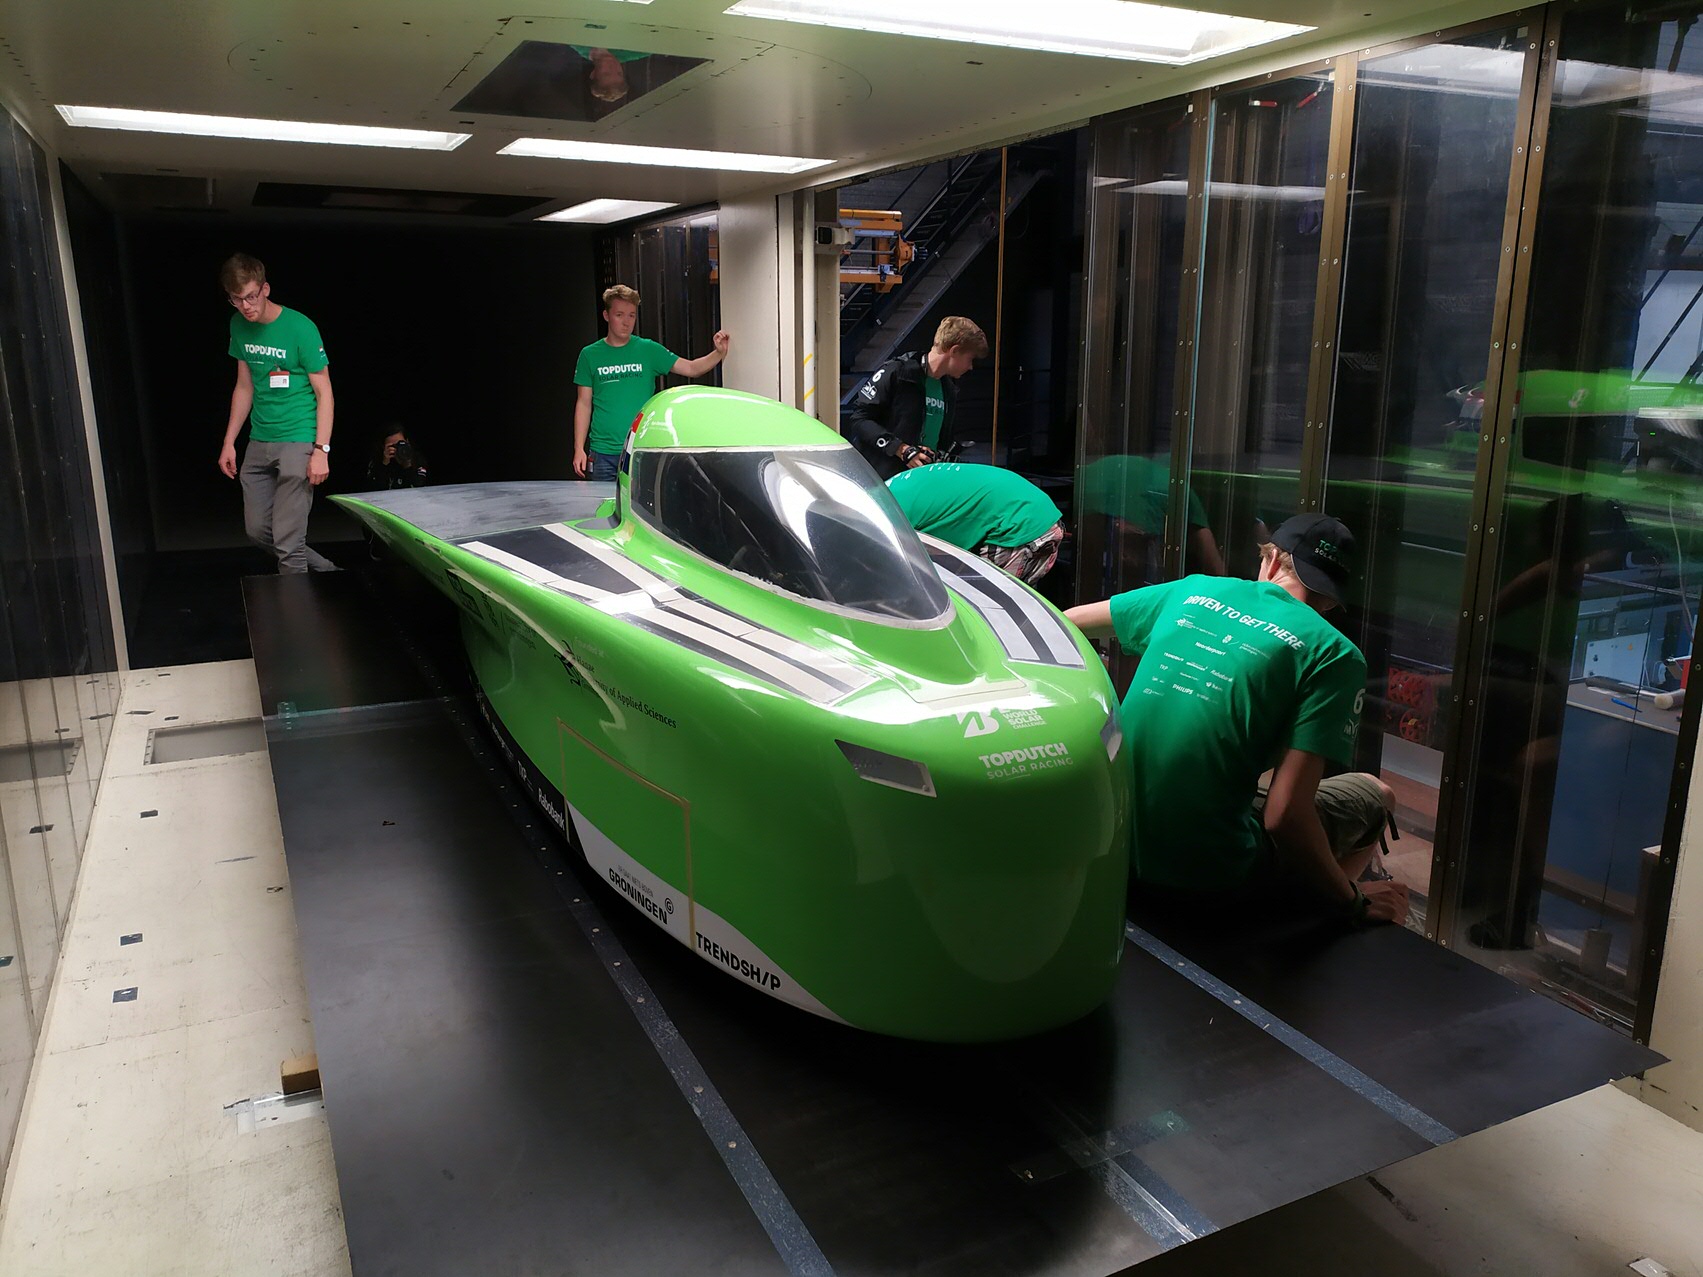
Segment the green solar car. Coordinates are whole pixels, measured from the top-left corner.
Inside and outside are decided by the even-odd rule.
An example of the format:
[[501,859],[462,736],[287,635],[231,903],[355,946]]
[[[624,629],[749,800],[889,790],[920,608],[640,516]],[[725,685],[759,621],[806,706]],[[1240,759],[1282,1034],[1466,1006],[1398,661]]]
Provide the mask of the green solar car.
[[455,601],[483,709],[536,798],[621,899],[728,977],[812,1013],[879,1033],[937,1041],[986,1041],[1027,1035],[1078,1019],[1107,997],[1123,945],[1129,793],[1113,688],[1092,646],[1037,593],[979,558],[911,530],[875,473],[842,438],[809,417],[769,400],[723,389],[687,387],[656,395],[633,425],[615,486],[552,482],[414,489],[335,498]]

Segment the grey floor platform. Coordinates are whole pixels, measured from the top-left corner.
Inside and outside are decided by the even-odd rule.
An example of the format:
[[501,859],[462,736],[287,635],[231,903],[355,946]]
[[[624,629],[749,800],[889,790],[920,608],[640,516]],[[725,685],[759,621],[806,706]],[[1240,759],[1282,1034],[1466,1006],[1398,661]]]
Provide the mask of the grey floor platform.
[[1654,1053],[1405,931],[1389,928],[1348,935],[1301,932],[1236,944],[1134,923],[1117,988],[1102,1011],[1061,1032],[1002,1047],[932,1047],[860,1034],[762,998],[692,958],[591,877],[508,777],[464,682],[448,606],[373,575],[249,578],[246,597],[350,1247],[356,1273],[1081,1274],[1120,1273],[1187,1241],[1658,1062]]

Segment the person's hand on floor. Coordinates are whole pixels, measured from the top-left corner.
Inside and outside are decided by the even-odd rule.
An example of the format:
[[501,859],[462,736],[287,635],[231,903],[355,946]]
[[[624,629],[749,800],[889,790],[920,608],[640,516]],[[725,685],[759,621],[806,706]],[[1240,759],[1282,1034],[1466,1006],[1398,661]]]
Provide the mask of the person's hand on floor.
[[1405,884],[1391,880],[1360,883],[1359,888],[1367,903],[1365,915],[1366,923],[1378,923],[1387,922],[1400,925],[1405,923],[1409,910],[1408,889]]

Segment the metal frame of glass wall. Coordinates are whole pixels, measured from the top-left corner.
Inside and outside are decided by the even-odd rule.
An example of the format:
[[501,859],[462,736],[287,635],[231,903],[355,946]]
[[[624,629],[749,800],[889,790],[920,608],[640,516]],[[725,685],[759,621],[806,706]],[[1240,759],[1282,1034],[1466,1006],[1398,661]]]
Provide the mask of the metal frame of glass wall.
[[[1703,514],[1703,196],[1703,42],[1685,44],[1702,7],[1629,18],[1624,7],[1570,0],[1134,108],[1094,122],[1078,514],[1078,595],[1085,600],[1198,571],[1251,575],[1259,523],[1299,510],[1329,509],[1357,532],[1365,561],[1359,596],[1342,626],[1368,657],[1368,697],[1356,762],[1394,787],[1404,839],[1391,845],[1420,902],[1413,924],[1429,936],[1647,1040],[1700,711],[1679,683],[1699,668],[1694,635]],[[1120,687],[1133,663],[1113,660]]]
[[9,114],[0,109],[0,1180],[4,1176],[74,897],[79,869],[96,802],[119,693],[117,645],[105,587],[102,540],[95,515],[90,455],[73,359],[56,203],[47,153]]

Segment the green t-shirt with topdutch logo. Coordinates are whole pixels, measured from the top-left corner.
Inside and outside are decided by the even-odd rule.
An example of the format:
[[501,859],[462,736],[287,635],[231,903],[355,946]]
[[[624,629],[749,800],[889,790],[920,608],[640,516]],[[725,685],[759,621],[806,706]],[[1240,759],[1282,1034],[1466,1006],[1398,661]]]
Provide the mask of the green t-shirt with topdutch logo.
[[1253,868],[1263,834],[1252,808],[1258,779],[1287,747],[1305,750],[1346,766],[1351,760],[1365,692],[1366,664],[1358,649],[1313,609],[1273,583],[1197,575],[1117,595],[1110,602],[1115,632],[1122,649],[1141,658],[1122,705],[1121,724],[1135,783],[1132,829],[1133,870],[1138,880],[1204,892],[1240,886]]
[[257,442],[313,442],[316,437],[316,398],[307,375],[327,368],[328,361],[317,326],[302,313],[284,306],[270,323],[251,322],[238,313],[231,314],[228,354],[248,365],[253,385],[253,400],[249,416],[250,439]]
[[575,384],[592,389],[592,414],[586,450],[607,454],[620,454],[635,417],[655,392],[656,377],[670,372],[679,358],[657,342],[633,335],[621,346],[612,346],[603,338],[585,347],[579,355],[574,376]]
[[985,464],[932,463],[903,471],[886,481],[890,491],[913,528],[965,549],[974,550],[986,543],[1000,548],[1028,545],[1051,529],[1061,519],[1061,512],[1043,490],[1013,471]]
[[921,445],[930,449],[937,449],[945,418],[946,404],[942,384],[938,378],[925,375],[924,391],[925,395],[925,419],[920,438]]

